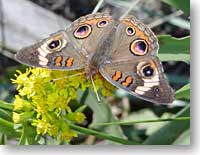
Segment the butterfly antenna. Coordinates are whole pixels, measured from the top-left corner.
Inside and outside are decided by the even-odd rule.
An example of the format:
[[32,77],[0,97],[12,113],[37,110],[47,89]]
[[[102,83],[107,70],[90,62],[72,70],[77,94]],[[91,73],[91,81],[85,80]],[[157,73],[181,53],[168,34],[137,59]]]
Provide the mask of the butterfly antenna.
[[96,88],[92,75],[91,73],[90,78],[92,82],[93,87],[97,98],[98,103],[100,104],[101,102],[99,101],[101,101]]
[[84,72],[80,72],[82,73],[72,74],[74,75],[65,76],[60,78],[52,79],[51,82],[57,81],[65,78],[69,78],[82,75],[86,73]]

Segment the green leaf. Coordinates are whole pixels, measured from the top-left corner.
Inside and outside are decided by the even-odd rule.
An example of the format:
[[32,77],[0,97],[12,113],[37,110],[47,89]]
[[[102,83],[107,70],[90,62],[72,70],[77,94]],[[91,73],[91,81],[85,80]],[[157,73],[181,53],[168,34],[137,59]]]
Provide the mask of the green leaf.
[[187,84],[178,90],[176,91],[175,95],[176,99],[185,99],[190,100],[190,84],[191,83]]
[[13,104],[5,102],[5,101],[0,100],[0,108],[1,108],[11,111],[13,110]]
[[83,101],[93,112],[93,120],[91,124],[90,123],[90,128],[96,129],[109,133],[109,134],[118,137],[123,138],[125,137],[120,126],[111,126],[105,127],[92,125],[94,124],[102,122],[106,122],[115,121],[115,119],[113,115],[112,114],[111,110],[109,106],[109,104],[107,104],[105,99],[102,96],[101,101],[101,103],[98,103],[97,99],[93,91],[94,90],[87,90],[89,91],[87,97],[84,97],[84,102],[83,99],[82,98],[82,103]]
[[188,15],[190,14],[190,0],[161,0],[164,2],[168,4],[177,8],[177,9],[181,9],[183,11]]
[[160,46],[159,53],[164,54],[189,54],[190,48],[190,36],[189,36],[182,38],[176,38],[169,35],[159,35],[158,38],[159,44]]
[[12,121],[12,112],[7,110],[1,109],[0,107],[0,118],[2,118],[8,121]]
[[180,135],[178,139],[172,144],[176,145],[189,145],[190,143],[190,130],[188,130],[186,131]]
[[23,127],[21,137],[19,143],[19,145],[29,145],[37,143],[35,142],[36,132],[35,128],[30,125],[26,122],[26,123],[23,124]]
[[183,61],[187,63],[190,61],[190,52],[189,54],[190,48],[190,38],[189,36],[184,38],[175,38],[169,35],[160,35],[159,37],[158,35],[159,46],[160,44],[159,55],[158,53],[159,58],[163,61]]
[[[173,143],[179,136],[181,134],[185,131],[189,129],[190,125],[190,121],[188,120],[182,121],[178,121],[174,120],[168,123],[164,126],[155,132],[145,140],[143,144],[148,145],[168,145]],[[190,106],[188,105],[175,116],[177,117],[189,117],[190,115]]]
[[0,118],[0,132],[9,136],[15,137],[19,137],[20,135],[20,133],[15,131],[14,128],[14,127],[13,123],[4,119]]

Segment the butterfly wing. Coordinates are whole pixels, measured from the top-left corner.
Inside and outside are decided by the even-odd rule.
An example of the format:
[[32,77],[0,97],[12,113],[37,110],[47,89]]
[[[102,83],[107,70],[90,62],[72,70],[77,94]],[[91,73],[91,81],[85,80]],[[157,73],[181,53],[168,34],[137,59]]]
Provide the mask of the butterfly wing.
[[96,52],[96,47],[102,38],[108,29],[109,31],[112,26],[113,20],[108,14],[102,13],[97,13],[81,17],[68,26],[65,31],[60,31],[43,40],[40,42],[28,47],[26,47],[21,50],[16,54],[15,58],[20,62],[28,65],[40,67],[44,67],[52,69],[65,70],[72,70],[79,69],[85,67],[87,57],[91,55]]
[[83,68],[85,64],[85,60],[83,54],[74,47],[68,36],[67,36],[65,31],[60,31],[58,32],[53,34],[49,37],[31,46],[21,49],[15,56],[16,59],[20,62],[27,65],[46,68],[62,70],[71,70]]
[[145,25],[134,17],[135,16],[128,16],[126,17],[120,21],[120,23],[117,28],[116,32],[115,37],[116,38],[114,43],[115,49],[112,53],[112,59],[113,61],[118,60],[122,60],[126,61],[128,59],[133,58],[136,56],[152,55],[156,55],[159,47],[157,38],[156,37],[149,27]]
[[173,91],[166,80],[164,75],[162,66],[156,56],[139,56],[141,57],[136,57],[130,60],[119,62],[121,61],[115,62],[110,63],[112,64],[108,64],[100,68],[100,72],[105,79],[115,86],[122,89],[135,96],[148,101],[155,103],[164,104],[171,103],[173,100],[174,93]]
[[109,14],[105,13],[94,13],[96,14],[91,14],[81,17],[72,23],[66,30],[67,35],[72,39],[73,43],[76,48],[81,50],[83,54],[89,56],[97,52],[97,47],[103,39],[106,34],[109,33],[109,32],[116,23]]
[[139,21],[133,16],[129,16],[120,21],[120,22],[116,29],[115,36],[115,40],[114,40],[110,58],[107,64],[105,63],[101,66],[99,70],[103,77],[109,81],[109,82],[133,95],[151,102],[167,104],[172,102],[173,100],[174,93],[170,86],[165,78],[163,71],[162,66],[159,60],[156,56],[159,47],[157,39],[153,32],[145,25]]

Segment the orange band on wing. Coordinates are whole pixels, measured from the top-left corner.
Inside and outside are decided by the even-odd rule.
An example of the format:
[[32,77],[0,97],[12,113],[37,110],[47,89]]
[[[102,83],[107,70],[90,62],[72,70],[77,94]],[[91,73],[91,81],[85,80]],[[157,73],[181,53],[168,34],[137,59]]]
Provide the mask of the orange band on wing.
[[123,23],[132,28],[135,30],[135,35],[140,36],[140,38],[141,38],[146,41],[147,41],[148,47],[150,43],[149,38],[149,37],[145,35],[143,31],[139,30],[137,26],[133,25],[130,21],[125,21],[127,20],[123,21]]
[[122,78],[122,72],[120,71],[116,71],[114,75],[112,77],[113,80],[116,81],[117,81]]
[[62,66],[62,62],[63,58],[62,56],[57,56],[55,60],[55,64],[53,65],[58,66]]
[[73,65],[74,59],[73,57],[70,57],[66,59],[65,64],[66,67],[71,67]]
[[126,87],[129,87],[133,82],[133,78],[131,76],[127,76],[123,82],[121,84]]

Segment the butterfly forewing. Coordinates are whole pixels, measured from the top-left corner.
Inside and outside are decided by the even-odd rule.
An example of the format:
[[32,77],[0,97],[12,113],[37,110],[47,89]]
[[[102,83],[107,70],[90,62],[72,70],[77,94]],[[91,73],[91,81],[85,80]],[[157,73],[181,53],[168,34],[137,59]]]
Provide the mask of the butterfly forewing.
[[114,21],[111,16],[105,13],[97,13],[95,14],[91,14],[81,17],[72,23],[66,30],[67,33],[69,37],[74,44],[77,48],[83,51],[84,55],[89,56],[89,55],[93,55],[95,52],[99,52],[96,49],[99,44],[103,39],[106,33],[112,29],[113,28],[112,26],[114,22]]
[[136,56],[152,55],[156,55],[158,51],[159,46],[158,45],[158,41],[153,32],[145,25],[139,21],[133,16],[129,16],[121,20],[118,26],[115,37],[115,44],[114,42],[115,49],[112,53],[112,59],[117,61],[120,59],[125,61]]
[[66,31],[59,31],[59,32],[52,34],[49,38],[45,39],[40,42],[28,47],[26,47],[20,50],[15,56],[17,60],[24,64],[31,65],[31,66],[42,67],[53,69],[64,70],[71,70],[83,68],[85,64],[85,58],[82,54],[81,56],[81,51],[79,51],[73,46],[65,32]]

